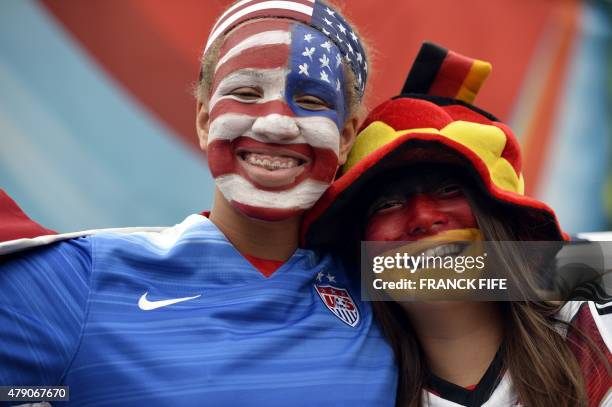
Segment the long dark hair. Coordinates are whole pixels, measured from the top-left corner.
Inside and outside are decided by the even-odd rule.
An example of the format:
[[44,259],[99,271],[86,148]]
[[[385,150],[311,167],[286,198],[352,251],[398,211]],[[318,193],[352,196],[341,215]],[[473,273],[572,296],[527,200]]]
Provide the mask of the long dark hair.
[[[560,322],[555,318],[563,303],[525,302],[498,302],[505,325],[504,338],[500,351],[505,369],[509,371],[515,391],[521,404],[531,407],[586,407],[588,402],[581,368],[566,339],[558,330]],[[399,369],[397,406],[421,407],[423,396],[429,370],[424,352],[410,321],[398,303],[378,301],[373,303],[374,313],[394,351]],[[476,194],[469,189],[465,191],[484,239],[491,241],[506,241],[529,240],[529,232],[517,220],[518,216],[509,216],[508,209],[493,205],[484,205],[483,201],[475,198]],[[518,253],[506,253],[504,267],[524,273],[531,268]],[[589,337],[585,339],[594,347]]]

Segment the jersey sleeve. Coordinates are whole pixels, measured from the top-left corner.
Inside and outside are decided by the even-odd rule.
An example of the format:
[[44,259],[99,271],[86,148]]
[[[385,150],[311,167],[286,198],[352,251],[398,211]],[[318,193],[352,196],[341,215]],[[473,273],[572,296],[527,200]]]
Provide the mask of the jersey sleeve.
[[73,357],[78,345],[86,314],[86,307],[90,289],[91,259],[91,237],[69,240],[23,253],[11,258],[0,258],[0,361],[0,385],[58,385]]
[[567,333],[568,343],[576,358],[582,370],[585,381],[587,395],[589,400],[589,406],[606,406],[610,399],[610,390],[612,386],[612,379],[608,373],[608,366],[612,364],[612,310],[611,303],[586,301],[582,302],[567,302],[561,312],[561,319],[571,323]]

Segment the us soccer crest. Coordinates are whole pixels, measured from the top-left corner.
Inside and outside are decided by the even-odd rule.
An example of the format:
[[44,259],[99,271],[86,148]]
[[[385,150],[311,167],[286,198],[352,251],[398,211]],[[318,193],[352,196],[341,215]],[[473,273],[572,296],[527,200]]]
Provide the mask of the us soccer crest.
[[349,326],[354,327],[359,323],[360,317],[359,310],[346,289],[336,287],[329,285],[319,285],[315,284],[315,288],[323,302],[332,313]]

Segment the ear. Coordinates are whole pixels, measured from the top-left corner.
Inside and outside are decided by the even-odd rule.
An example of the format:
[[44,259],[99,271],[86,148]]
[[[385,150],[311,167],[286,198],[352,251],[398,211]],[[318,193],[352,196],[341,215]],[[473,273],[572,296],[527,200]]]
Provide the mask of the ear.
[[207,150],[208,135],[209,133],[210,117],[207,103],[204,103],[200,101],[197,101],[196,106],[196,128],[199,141],[200,147],[203,151]]
[[339,158],[339,165],[343,165],[346,161],[349,153],[355,141],[356,136],[359,125],[359,120],[357,116],[353,116],[353,117],[346,121],[342,132],[340,137]]

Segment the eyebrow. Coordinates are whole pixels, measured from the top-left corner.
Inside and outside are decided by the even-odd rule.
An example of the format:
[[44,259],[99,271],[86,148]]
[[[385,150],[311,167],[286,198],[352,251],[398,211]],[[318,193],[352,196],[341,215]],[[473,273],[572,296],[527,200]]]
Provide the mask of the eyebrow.
[[253,83],[243,86],[254,86],[258,84],[264,84],[264,85],[276,82],[280,76],[285,77],[288,71],[284,68],[275,68],[263,70],[260,70],[252,68],[244,68],[239,70],[235,71],[220,79],[216,77],[211,88],[213,89],[211,94],[214,94],[220,87],[233,86],[237,84],[243,85],[243,81],[252,81]]

